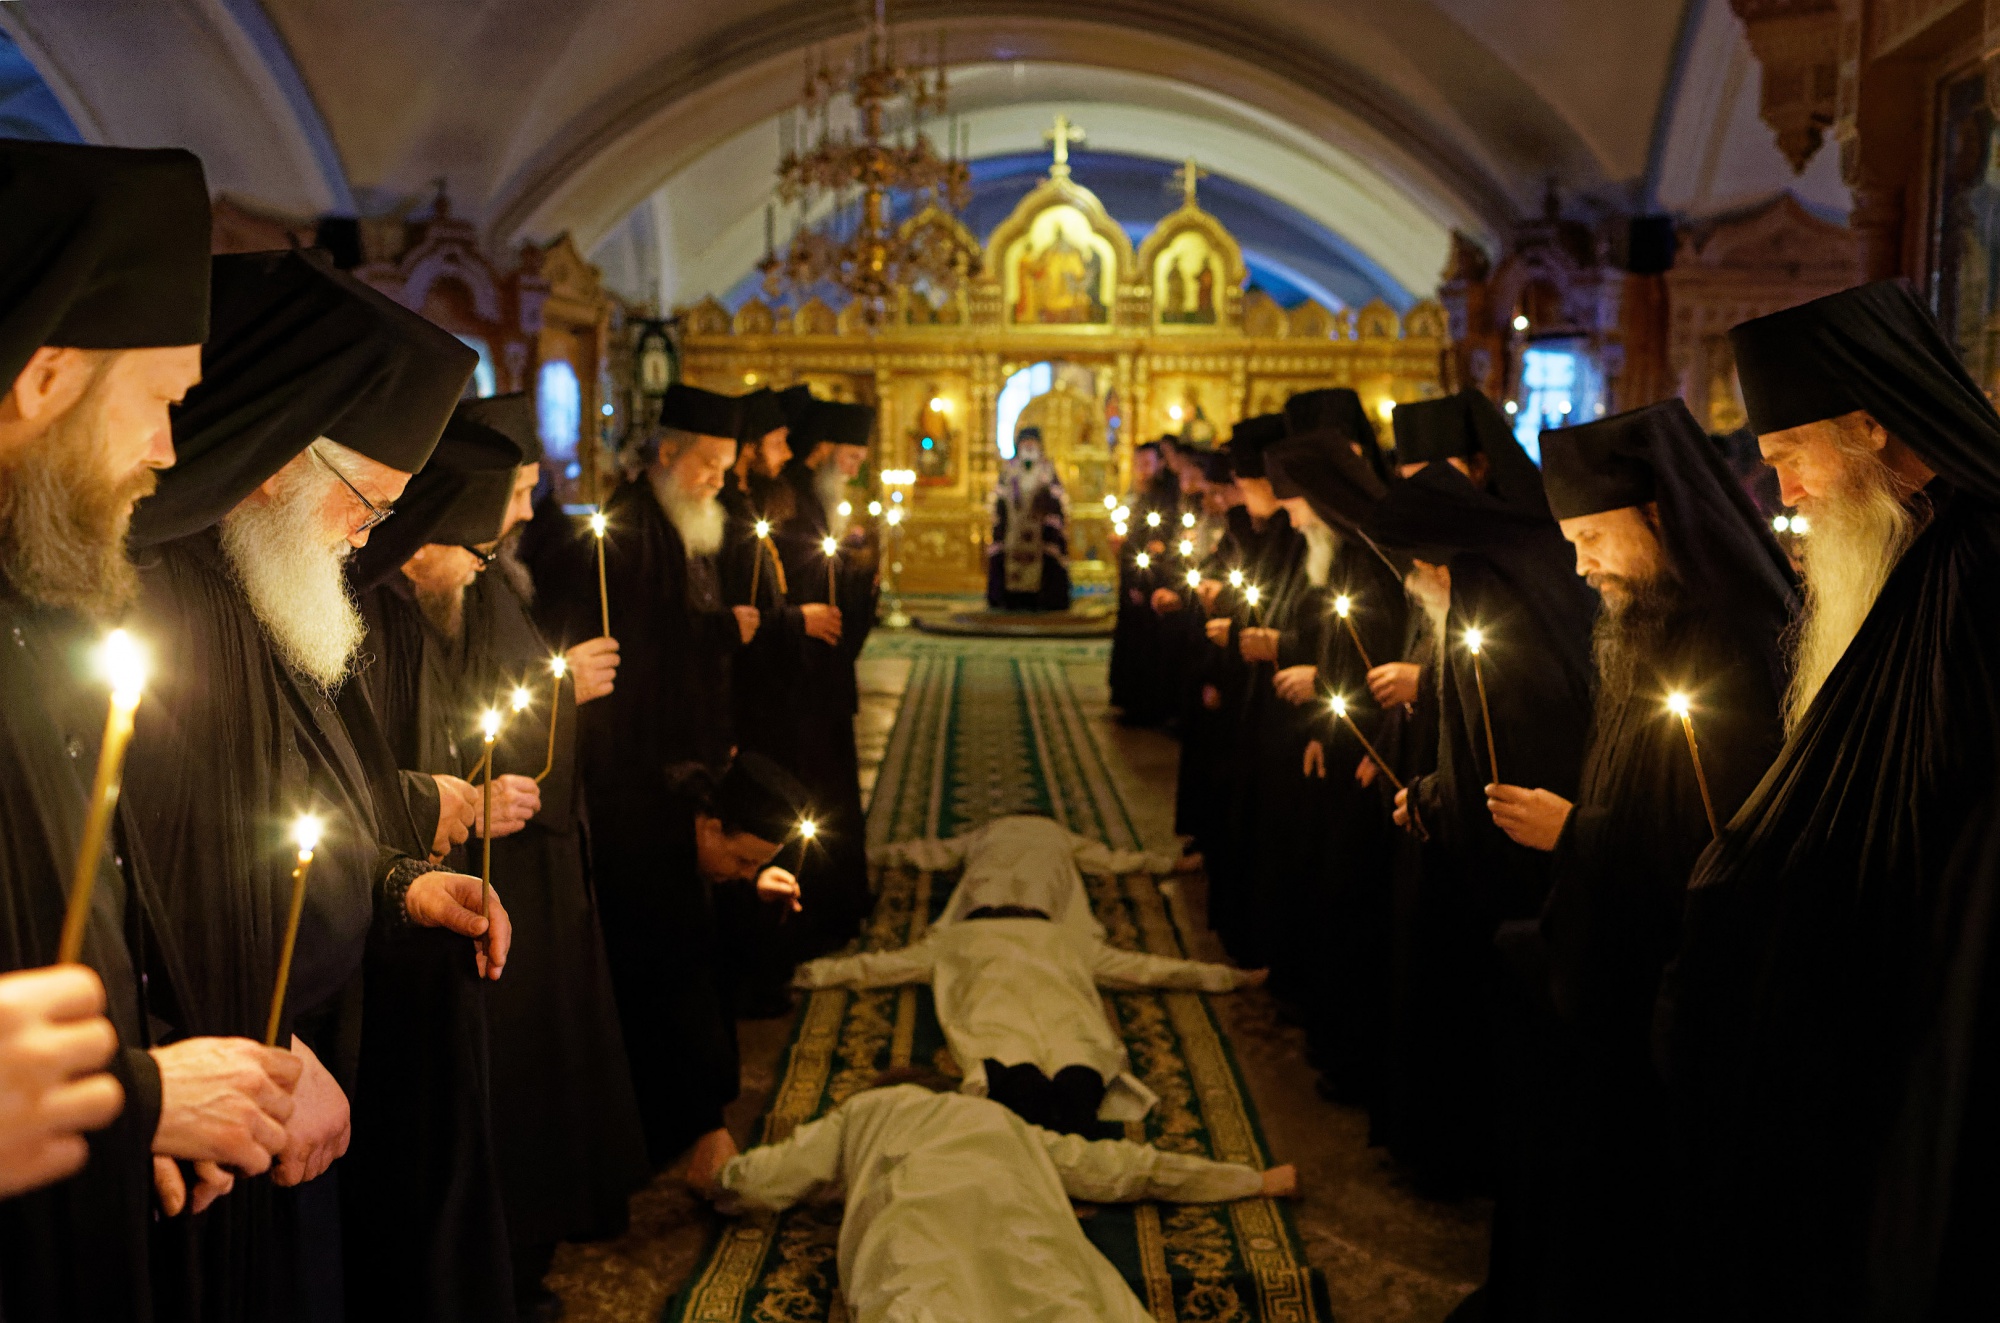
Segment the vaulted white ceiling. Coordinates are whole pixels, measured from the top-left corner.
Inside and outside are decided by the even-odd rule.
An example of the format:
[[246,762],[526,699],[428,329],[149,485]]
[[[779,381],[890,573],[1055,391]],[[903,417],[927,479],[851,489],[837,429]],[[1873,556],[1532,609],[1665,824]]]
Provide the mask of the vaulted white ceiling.
[[[1793,185],[1824,209],[1845,206],[1826,163],[1794,182],[1756,119],[1757,69],[1725,0],[1095,0],[900,0],[890,11],[906,33],[945,37],[981,153],[1032,148],[1044,112],[1062,105],[1095,120],[1096,143],[1149,156],[1206,155],[1341,233],[1401,281],[1428,282],[1452,227],[1494,238],[1512,217],[1536,209],[1547,180],[1614,206],[1714,209]],[[675,259],[729,264],[750,249],[772,160],[771,118],[796,98],[802,53],[823,44],[838,55],[861,27],[864,6],[844,0],[120,0],[17,0],[0,5],[0,19],[88,139],[132,144],[177,143],[202,152],[218,189],[279,212],[387,211],[447,180],[458,212],[477,218],[497,245],[568,231],[589,248],[667,190],[673,214],[696,228]]]

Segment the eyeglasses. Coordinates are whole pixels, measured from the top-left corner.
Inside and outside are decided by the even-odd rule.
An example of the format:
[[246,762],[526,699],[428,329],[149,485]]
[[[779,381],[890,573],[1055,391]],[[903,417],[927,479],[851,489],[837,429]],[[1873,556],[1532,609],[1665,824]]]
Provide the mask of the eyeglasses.
[[394,513],[393,506],[378,506],[367,498],[346,476],[314,446],[309,448],[311,454],[341,482],[368,512],[368,517],[352,530],[351,536],[357,536],[378,526]]

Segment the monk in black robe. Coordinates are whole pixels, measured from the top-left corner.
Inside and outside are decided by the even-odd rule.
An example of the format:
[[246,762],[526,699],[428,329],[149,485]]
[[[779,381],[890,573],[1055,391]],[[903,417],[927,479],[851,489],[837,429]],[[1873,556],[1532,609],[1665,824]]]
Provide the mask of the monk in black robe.
[[1134,488],[1125,501],[1131,536],[1121,545],[1117,611],[1109,667],[1110,702],[1125,725],[1154,725],[1166,719],[1172,712],[1171,677],[1161,653],[1158,619],[1152,604],[1154,589],[1167,584],[1177,559],[1171,551],[1183,532],[1179,522],[1181,495],[1179,482],[1163,460],[1158,442],[1135,447],[1132,461]]
[[1288,825],[1295,838],[1297,892],[1289,899],[1300,1008],[1325,1093],[1348,1100],[1364,1101],[1374,1094],[1387,1039],[1392,922],[1388,781],[1375,775],[1353,726],[1333,716],[1327,699],[1338,695],[1360,732],[1379,744],[1386,714],[1366,697],[1371,664],[1401,656],[1407,602],[1393,564],[1359,532],[1386,489],[1380,472],[1365,456],[1377,446],[1365,413],[1350,392],[1326,391],[1288,401],[1288,424],[1316,417],[1293,407],[1302,400],[1326,405],[1337,422],[1297,432],[1266,455],[1274,491],[1314,549],[1307,570],[1318,577],[1317,647],[1311,659],[1275,677],[1279,694],[1299,712],[1305,740],[1300,759],[1305,798],[1302,812]]
[[1177,562],[1182,576],[1173,586],[1155,590],[1153,604],[1174,662],[1180,750],[1175,791],[1175,831],[1187,840],[1182,867],[1205,864],[1208,852],[1219,848],[1226,821],[1222,758],[1229,724],[1220,687],[1221,673],[1231,665],[1229,654],[1209,640],[1208,615],[1227,585],[1228,570],[1242,561],[1239,536],[1247,536],[1250,525],[1226,450],[1202,455],[1201,513],[1182,541],[1190,546]]
[[1782,753],[1695,871],[1681,945],[1665,980],[1659,1048],[1686,1112],[1695,1184],[1690,1228],[1698,1237],[1693,1312],[1709,1318],[1970,1319],[2000,1314],[2000,1285],[1990,1268],[2000,1177],[1992,1131],[2000,1042],[1994,1010],[1996,761],[2000,761],[1994,622],[2000,585],[2000,418],[1909,287],[1886,282],[1847,291],[1738,327],[1731,333],[1752,425],[1789,503],[1811,520],[1802,544],[1806,590]]
[[[174,989],[144,976],[154,949],[146,907],[146,862],[123,811],[115,817],[94,876],[78,962],[55,971],[67,900],[105,721],[105,688],[86,663],[103,625],[129,608],[137,587],[123,544],[133,507],[173,458],[167,411],[198,378],[208,323],[208,196],[200,165],[190,154],[0,141],[0,441],[0,844],[0,991],[10,1022],[0,1065],[10,1096],[4,1128],[5,1200],[0,1203],[0,1314],[15,1320],[145,1320],[154,1317],[148,1238],[157,1191],[161,1211],[185,1226],[190,1162],[198,1208],[230,1189],[234,1174],[265,1172],[286,1144],[300,1062],[249,1040],[179,1034],[161,1018]],[[179,661],[146,648],[155,669]]]
[[[733,663],[759,630],[760,612],[727,599],[720,564],[726,515],[717,498],[736,451],[738,404],[730,398],[677,383],[663,400],[658,451],[638,476],[620,485],[604,507],[609,525],[604,544],[611,625],[620,646],[619,682],[611,693],[579,709],[579,763],[590,821],[593,869],[627,1054],[654,1167],[665,1167],[705,1131],[707,1108],[689,1109],[683,1075],[687,1055],[703,1049],[685,1039],[688,1024],[705,1024],[710,992],[705,970],[662,958],[663,947],[708,914],[706,895],[687,878],[662,879],[659,813],[672,794],[670,769],[689,762],[720,770],[736,742],[731,720]],[[563,643],[600,633],[594,550],[586,537],[572,544],[566,561],[544,561],[560,571],[536,593],[551,634]]]
[[[1531,1319],[1674,1318],[1682,1265],[1674,1243],[1679,1181],[1666,1096],[1651,1065],[1651,1023],[1660,972],[1679,937],[1687,880],[1718,825],[1732,816],[1777,752],[1785,674],[1780,642],[1796,601],[1786,557],[1684,405],[1675,400],[1540,437],[1550,508],[1576,551],[1576,567],[1605,601],[1596,634],[1598,686],[1591,742],[1575,804],[1547,790],[1504,784],[1490,790],[1495,820],[1517,844],[1551,852],[1551,886],[1538,931],[1509,934],[1523,957],[1507,1089],[1516,1175],[1496,1210],[1485,1317]],[[1699,727],[1700,773],[1671,706],[1677,694]]]
[[[860,703],[854,664],[875,622],[877,599],[877,551],[864,521],[853,519],[849,484],[867,458],[876,412],[862,405],[818,400],[794,431],[797,457],[784,473],[793,493],[792,515],[777,532],[793,605],[828,604],[837,611],[838,642],[828,642],[825,628],[806,639],[803,683],[799,686],[797,743],[790,767],[803,785],[821,832],[805,885],[809,889],[798,956],[822,955],[851,941],[872,907],[853,720]],[[828,543],[833,545],[830,578]]]
[[[346,683],[363,631],[341,569],[429,453],[474,363],[452,337],[312,256],[285,252],[215,260],[215,332],[204,354],[204,380],[174,417],[180,461],[134,525],[133,544],[146,548],[142,622],[180,662],[140,720],[126,770],[125,797],[155,875],[148,906],[167,953],[177,957],[176,1012],[193,1031],[265,1034],[295,864],[281,827],[307,811],[323,824],[277,1039],[312,1059],[276,1190],[261,1182],[239,1190],[190,1230],[193,1270],[177,1286],[176,1313],[219,1318],[336,1317],[340,1302],[373,1317],[507,1317],[511,1299],[485,1120],[484,1025],[477,972],[498,976],[508,939],[504,906],[481,916],[478,879],[431,870],[433,822],[419,826],[359,685]],[[335,1182],[316,1179],[349,1145],[353,1144]]]
[[1491,402],[1471,390],[1446,399],[1401,405],[1394,416],[1400,461],[1410,476],[1393,488],[1377,509],[1370,536],[1446,573],[1450,603],[1437,640],[1439,741],[1435,769],[1397,795],[1396,822],[1426,836],[1410,968],[1425,1003],[1420,1021],[1404,1025],[1405,1087],[1416,1090],[1431,1118],[1414,1141],[1413,1161],[1441,1182],[1483,1181],[1491,1170],[1493,1148],[1491,1016],[1501,974],[1492,942],[1501,923],[1538,915],[1548,888],[1548,855],[1511,842],[1494,822],[1485,802],[1497,759],[1501,781],[1530,781],[1569,798],[1576,794],[1591,711],[1590,633],[1598,600],[1573,574],[1574,557],[1549,514],[1538,473]]

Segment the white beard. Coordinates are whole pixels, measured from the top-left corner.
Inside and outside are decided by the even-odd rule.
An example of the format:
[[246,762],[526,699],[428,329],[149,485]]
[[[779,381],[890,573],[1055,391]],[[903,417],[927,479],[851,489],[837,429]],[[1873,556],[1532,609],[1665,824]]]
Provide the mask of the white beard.
[[1812,523],[1802,551],[1805,609],[1797,628],[1794,652],[1794,677],[1786,698],[1786,729],[1795,729],[1862,625],[1899,560],[1921,529],[1921,520],[1904,505],[1890,471],[1873,455],[1849,460],[1855,466],[1845,490],[1802,507]]
[[830,459],[816,471],[814,477],[815,493],[825,512],[830,535],[837,539],[843,537],[851,516],[840,512],[839,506],[846,500],[850,480]]
[[241,505],[220,522],[220,543],[234,577],[279,656],[330,694],[347,678],[367,629],[350,593],[342,567],[351,549],[343,537],[330,542],[320,514],[328,490],[338,479],[323,470],[303,469],[283,481],[273,501]]
[[1308,552],[1306,566],[1309,581],[1313,587],[1325,587],[1329,579],[1331,567],[1339,545],[1338,537],[1332,529],[1322,524],[1312,524],[1300,529],[1307,543]]
[[707,556],[715,554],[721,547],[725,526],[725,512],[718,499],[691,497],[685,494],[669,472],[656,470],[649,475],[652,489],[661,508],[678,532],[689,556]]

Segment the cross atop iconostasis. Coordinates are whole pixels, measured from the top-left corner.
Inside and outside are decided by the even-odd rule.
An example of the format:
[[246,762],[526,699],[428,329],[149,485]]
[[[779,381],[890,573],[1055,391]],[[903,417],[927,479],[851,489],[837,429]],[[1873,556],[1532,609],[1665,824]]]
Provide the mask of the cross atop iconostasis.
[[1070,176],[1069,157],[1069,148],[1072,143],[1081,144],[1085,138],[1084,130],[1072,124],[1066,115],[1059,113],[1055,118],[1053,129],[1043,135],[1045,140],[1053,145],[1053,161],[1049,174],[1052,179],[1064,179]]
[[1210,177],[1210,172],[1200,169],[1195,159],[1190,157],[1180,166],[1175,169],[1172,175],[1173,184],[1182,192],[1184,206],[1192,209],[1197,206],[1197,190],[1199,180]]

